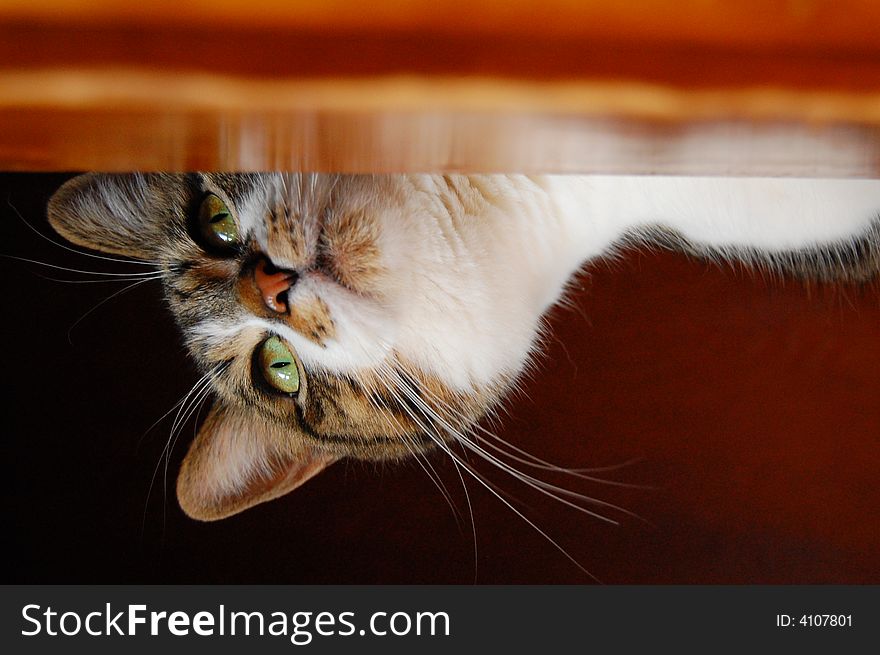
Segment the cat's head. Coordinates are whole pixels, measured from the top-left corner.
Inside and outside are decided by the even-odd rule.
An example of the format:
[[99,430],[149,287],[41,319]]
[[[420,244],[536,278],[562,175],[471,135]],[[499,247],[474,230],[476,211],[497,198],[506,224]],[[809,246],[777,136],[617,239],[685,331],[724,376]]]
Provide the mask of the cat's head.
[[178,499],[187,515],[205,520],[222,518],[292,490],[337,459],[349,457],[371,460],[397,459],[423,451],[469,428],[498,398],[521,363],[522,352],[511,358],[504,335],[485,334],[493,294],[492,281],[480,276],[480,256],[467,240],[466,213],[453,217],[431,177],[254,174],[83,175],[66,183],[50,201],[48,212],[52,227],[69,241],[89,248],[152,262],[162,272],[166,298],[191,353],[214,393],[214,404],[184,460],[177,482]]

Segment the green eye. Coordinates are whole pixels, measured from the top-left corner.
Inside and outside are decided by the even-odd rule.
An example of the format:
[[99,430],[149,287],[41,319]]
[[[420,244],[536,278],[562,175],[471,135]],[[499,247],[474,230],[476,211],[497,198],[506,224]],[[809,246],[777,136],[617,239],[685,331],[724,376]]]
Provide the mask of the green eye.
[[238,245],[240,239],[238,228],[233,217],[226,204],[217,195],[209,194],[203,200],[199,209],[199,228],[203,237],[209,245],[223,250]]
[[299,371],[291,349],[277,336],[272,336],[260,345],[257,361],[261,373],[265,381],[276,390],[288,394],[295,394],[299,391],[300,385]]

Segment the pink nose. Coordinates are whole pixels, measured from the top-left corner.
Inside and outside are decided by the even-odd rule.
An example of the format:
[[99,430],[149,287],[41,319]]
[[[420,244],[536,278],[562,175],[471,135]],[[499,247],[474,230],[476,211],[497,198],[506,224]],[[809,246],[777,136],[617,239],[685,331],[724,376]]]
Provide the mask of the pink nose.
[[278,313],[286,313],[288,309],[286,301],[280,297],[286,293],[295,282],[296,272],[279,270],[266,260],[262,260],[257,265],[254,271],[254,279],[263,299],[263,303],[271,310]]

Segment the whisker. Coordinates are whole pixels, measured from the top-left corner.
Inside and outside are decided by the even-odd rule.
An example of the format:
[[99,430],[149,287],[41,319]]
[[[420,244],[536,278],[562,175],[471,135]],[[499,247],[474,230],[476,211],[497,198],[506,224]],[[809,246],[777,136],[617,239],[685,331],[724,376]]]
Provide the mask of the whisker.
[[[461,519],[460,514],[447,488],[431,462],[427,458],[420,455],[414,441],[406,437],[404,429],[398,420],[387,410],[374,402],[372,404],[403,436],[404,445],[428,477],[437,488],[452,511],[457,525],[461,526]],[[357,376],[359,383],[369,390],[374,389],[373,385],[366,383],[362,376]]]
[[443,443],[442,439],[429,435],[435,442],[442,449],[455,461],[459,463],[465,471],[485,488],[509,509],[534,530],[585,574],[595,581],[601,583],[599,579],[582,565],[563,547],[546,532],[539,527],[522,512],[512,505],[498,490],[471,467],[461,460]]
[[453,459],[452,461],[464,492],[468,508],[468,512],[470,519],[473,542],[474,572],[474,584],[477,584],[479,563],[478,550],[478,541],[475,523],[475,517],[471,500],[470,494],[460,469],[460,464]]
[[442,439],[430,433],[425,433],[455,462],[461,465],[462,469],[466,472],[540,535],[578,568],[596,582],[600,582],[598,578],[583,566],[563,547],[547,533],[539,527],[522,512],[515,507],[489,482],[464,461],[457,457]]
[[[502,439],[497,435],[477,424],[476,429],[486,436],[494,439],[534,462],[531,466],[538,468],[544,468],[566,474],[601,483],[611,483],[613,482],[599,478],[593,478],[585,474],[609,472],[619,470],[634,465],[644,460],[640,457],[632,458],[620,463],[596,467],[578,467],[574,468],[561,466],[540,458],[529,452],[513,444]],[[650,489],[653,487],[643,487],[639,485],[630,485],[636,488],[643,488]]]
[[[632,484],[585,474],[605,470],[613,470],[627,465],[638,459],[609,467],[601,467],[589,469],[574,469],[557,466],[505,441],[495,434],[481,426],[477,423],[471,427],[522,454],[533,461],[517,456],[485,439],[480,441],[495,451],[520,463],[534,468],[572,476],[591,482],[630,489],[652,489],[653,487]],[[443,409],[451,414],[453,410],[446,401],[438,397],[429,389],[425,388],[421,391]],[[460,431],[453,428],[450,432],[454,435],[468,441],[467,437]],[[471,442],[474,446],[479,447],[478,442]],[[616,508],[625,513],[627,512],[621,508]],[[640,517],[632,515],[640,520],[645,521]],[[527,476],[534,480],[533,476]],[[426,408],[433,411],[430,407]]]
[[73,284],[106,284],[132,282],[138,280],[144,281],[157,280],[162,278],[165,274],[158,273],[153,277],[142,277],[144,278],[132,277],[113,279],[89,280],[73,280],[49,277],[38,273],[33,273],[42,279],[54,282]]
[[0,257],[42,266],[49,268],[75,273],[100,276],[113,277],[150,277],[156,275],[157,271],[149,271],[137,273],[119,273],[92,271],[72,268],[23,257],[5,254],[0,254]]
[[651,523],[637,514],[620,506],[588,496],[560,486],[549,483],[519,471],[503,461],[493,456],[472,442],[465,439],[462,443],[468,449],[475,450],[478,455],[510,474],[522,482],[551,497],[582,512],[601,520],[614,524],[619,525],[617,521],[559,497],[557,494],[573,498],[582,502],[615,510],[653,527]]
[[431,414],[442,423],[449,434],[453,436],[464,446],[485,460],[511,475],[516,479],[547,496],[578,511],[602,521],[619,526],[619,522],[568,500],[559,495],[566,496],[592,504],[616,509],[624,513],[630,514],[628,511],[610,504],[549,483],[524,473],[510,466],[474,444],[459,430],[450,425],[409,389],[404,386],[400,386],[401,391],[409,396],[413,402],[424,412]]
[[137,443],[136,449],[139,449],[145,436],[180,406],[188,396],[189,392],[183,396],[166,412],[149,426],[146,431],[142,434]]
[[198,409],[200,409],[204,401],[209,395],[211,391],[211,386],[208,381],[202,388],[191,400],[190,404],[180,420],[176,429],[172,431],[172,436],[169,440],[165,453],[165,462],[163,476],[163,527],[167,519],[168,472],[171,456],[185,424],[195,412]]
[[32,231],[40,237],[55,246],[73,253],[79,255],[112,262],[151,266],[159,266],[159,262],[148,261],[144,260],[116,258],[87,252],[76,249],[55,240],[45,235],[31,224],[12,203],[9,197],[7,197],[7,204],[24,224]]
[[[152,492],[160,466],[167,453],[182,413],[186,412],[186,403],[194,394],[199,395],[204,389],[208,389],[212,378],[220,369],[216,367],[200,377],[183,397],[167,412],[154,423],[147,431],[148,432],[168,416],[177,408],[177,413],[172,423],[172,428],[154,469],[147,492],[142,522],[142,532],[145,528],[147,511]],[[163,503],[163,523],[165,515],[165,507]],[[167,484],[167,465],[166,467],[166,486]]]
[[[627,483],[600,478],[587,474],[617,470],[641,460],[638,458],[632,459],[620,464],[602,467],[582,468],[570,468],[557,465],[536,456],[502,439],[497,435],[477,423],[472,426],[473,430],[477,431],[520,453],[522,457],[513,454],[483,438],[480,441],[496,451],[520,463],[537,469],[555,472],[606,485],[638,489],[652,489],[652,487]],[[424,388],[423,393],[447,412],[452,413],[452,409],[445,400],[437,396],[428,388]]]
[[[518,470],[493,455],[468,438],[464,433],[451,425],[422,399],[404,386],[401,390],[410,396],[413,402],[419,406],[423,412],[428,412],[443,424],[445,429],[465,447],[510,475],[538,491],[581,512],[603,521],[618,525],[617,521],[560,497],[560,494],[590,504],[615,510],[649,524],[645,519],[630,511],[618,506],[547,482]],[[431,394],[429,388],[422,391]]]
[[[461,465],[464,471],[476,480],[513,512],[524,521],[575,565],[579,569],[594,580],[599,581],[596,577],[585,568],[558,543],[543,530],[516,508],[495,489],[493,485],[486,480],[461,458],[455,455],[442,438],[435,434],[417,417],[413,413],[406,403],[401,401],[400,397],[396,396],[401,405],[409,416],[432,441],[455,462]],[[394,384],[398,391],[406,392],[401,386]],[[389,389],[390,393],[395,394],[394,389]]]
[[[647,485],[641,485],[602,478],[585,474],[597,469],[566,468],[556,465],[529,454],[529,456],[533,461],[513,454],[485,438],[480,438],[480,443],[496,452],[524,465],[540,470],[567,475],[595,483],[617,487],[647,490],[657,489]],[[484,431],[501,443],[517,450],[521,450],[490,432]],[[616,466],[621,467],[627,463]],[[475,428],[481,429],[479,425]],[[637,460],[629,460],[632,462]]]
[[132,283],[122,289],[120,289],[101,301],[90,309],[72,324],[67,331],[67,337],[68,341],[72,346],[72,331],[86,318],[102,306],[113,299],[151,280],[151,279],[140,280]]

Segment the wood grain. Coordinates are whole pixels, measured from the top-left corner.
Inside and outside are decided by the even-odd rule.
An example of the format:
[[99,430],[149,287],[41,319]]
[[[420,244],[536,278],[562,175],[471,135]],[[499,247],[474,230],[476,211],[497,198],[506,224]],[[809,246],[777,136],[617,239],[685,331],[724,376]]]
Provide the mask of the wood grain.
[[710,0],[614,2],[560,0],[538,3],[379,0],[366,11],[360,3],[264,0],[174,3],[163,0],[130,6],[104,1],[51,0],[40,5],[13,0],[0,8],[0,168],[15,170],[104,169],[338,170],[368,172],[452,170],[485,171],[877,176],[880,170],[880,5],[863,1],[715,2]]

